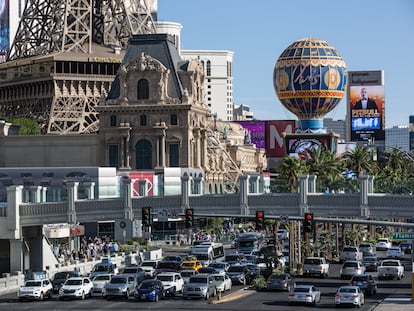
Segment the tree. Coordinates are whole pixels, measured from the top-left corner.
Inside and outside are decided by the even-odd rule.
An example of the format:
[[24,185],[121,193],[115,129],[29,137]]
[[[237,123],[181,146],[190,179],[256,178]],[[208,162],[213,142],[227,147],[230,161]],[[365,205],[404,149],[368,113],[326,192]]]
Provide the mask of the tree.
[[354,172],[359,176],[366,175],[374,175],[376,171],[376,162],[372,160],[372,151],[368,149],[361,147],[356,147],[356,148],[343,154],[343,158],[345,161],[346,167]]
[[298,180],[298,176],[301,174],[308,174],[308,169],[306,165],[306,162],[301,159],[289,156],[286,156],[283,160],[280,170],[280,178],[287,180],[289,192],[297,192]]
[[41,131],[40,127],[36,121],[31,119],[25,118],[4,118],[5,121],[10,123],[19,125],[21,126],[19,132],[20,135],[38,135],[42,132]]

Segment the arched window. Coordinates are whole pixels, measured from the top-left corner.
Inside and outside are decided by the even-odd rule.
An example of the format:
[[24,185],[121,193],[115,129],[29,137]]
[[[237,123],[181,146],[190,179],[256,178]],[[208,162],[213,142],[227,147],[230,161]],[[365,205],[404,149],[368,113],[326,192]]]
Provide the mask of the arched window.
[[149,99],[149,85],[148,80],[144,79],[140,79],[138,82],[137,87],[137,95],[138,99]]
[[151,142],[145,139],[142,139],[136,143],[136,168],[139,169],[152,169],[152,147]]
[[170,125],[176,125],[178,124],[177,115],[175,114],[171,114],[170,117]]

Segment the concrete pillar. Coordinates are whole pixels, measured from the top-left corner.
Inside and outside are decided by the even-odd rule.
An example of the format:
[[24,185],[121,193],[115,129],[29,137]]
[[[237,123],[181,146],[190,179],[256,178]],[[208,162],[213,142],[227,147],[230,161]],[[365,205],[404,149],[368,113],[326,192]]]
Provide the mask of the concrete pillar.
[[204,178],[201,176],[199,176],[194,178],[194,194],[203,194],[203,186]]
[[[127,176],[123,176],[122,180],[124,184],[124,195],[123,193],[124,201],[124,219],[128,219],[133,220],[134,216],[134,215],[132,207],[132,180]],[[140,195],[141,193],[141,188],[140,190]]]
[[309,175],[299,175],[299,182],[300,200],[300,204],[299,202],[300,208],[300,216],[304,216],[304,213],[308,212],[307,198],[308,194],[308,183]]
[[78,192],[79,182],[69,182],[67,183],[68,201],[68,210],[67,215],[69,224],[73,224],[77,222],[75,203],[78,199]]
[[140,180],[138,181],[139,187],[139,196],[143,197],[147,196],[147,190],[148,192],[147,186],[148,188],[148,182],[145,178],[144,180]]
[[364,175],[359,177],[360,183],[360,201],[361,217],[365,218],[369,218],[370,214],[370,213],[368,205],[369,182],[369,176]]
[[7,229],[10,234],[9,238],[14,239],[20,239],[21,235],[20,230],[20,220],[19,207],[22,202],[22,198],[23,186],[13,186],[15,185],[7,187]]
[[22,240],[11,239],[9,240],[10,246],[10,272],[19,271],[23,272],[24,268],[24,263],[23,259],[24,257],[22,245]]
[[258,183],[258,176],[249,176],[249,193],[258,193],[259,186]]
[[240,203],[241,215],[247,215],[249,214],[248,197],[248,182],[249,176],[247,175],[241,175],[240,178]]
[[372,175],[368,175],[368,193],[374,193],[374,184],[373,186],[374,176]]
[[311,193],[316,193],[316,182],[317,176],[315,175],[309,175],[309,179],[308,192]]
[[187,173],[184,173],[182,177],[181,175],[181,182],[182,180],[181,187],[181,204],[182,212],[186,211],[184,210],[188,208],[189,208],[189,196],[190,190],[189,181],[189,177]]
[[86,190],[87,199],[93,200],[95,199],[94,195],[95,187],[95,182],[84,182],[83,185],[85,186]]

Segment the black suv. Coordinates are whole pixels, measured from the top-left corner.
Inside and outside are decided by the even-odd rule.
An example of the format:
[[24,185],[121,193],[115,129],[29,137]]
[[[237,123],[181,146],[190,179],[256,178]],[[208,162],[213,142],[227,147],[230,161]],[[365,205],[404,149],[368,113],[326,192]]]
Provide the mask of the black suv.
[[372,295],[376,293],[377,291],[377,283],[373,277],[369,274],[363,274],[361,275],[355,275],[351,278],[350,285],[357,286],[365,293],[368,295]]
[[71,277],[77,277],[81,276],[80,272],[78,271],[62,271],[57,273],[56,272],[51,281],[53,288],[53,293],[58,293],[60,288],[66,280]]

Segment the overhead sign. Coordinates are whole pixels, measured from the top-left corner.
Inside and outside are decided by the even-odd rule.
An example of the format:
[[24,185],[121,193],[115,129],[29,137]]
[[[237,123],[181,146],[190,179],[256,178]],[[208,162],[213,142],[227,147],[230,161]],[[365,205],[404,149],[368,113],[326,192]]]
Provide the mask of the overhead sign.
[[170,211],[164,209],[162,210],[158,210],[157,213],[157,220],[160,221],[165,221],[165,222],[169,220],[170,219],[178,219],[179,217],[179,212],[178,210]]
[[280,216],[280,223],[283,224],[287,224],[289,220],[288,216],[287,215],[284,215]]
[[414,240],[414,232],[394,232],[392,236],[393,239],[396,240]]

